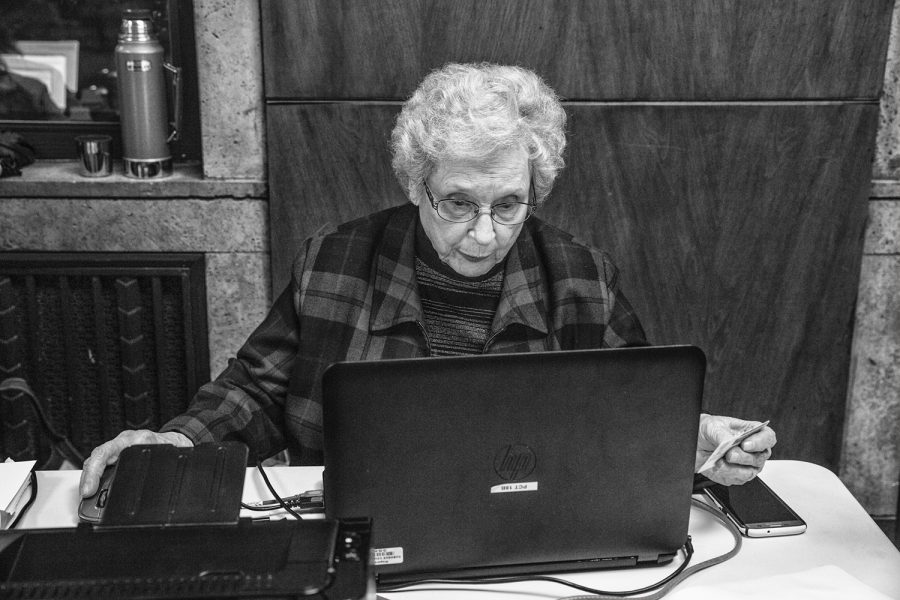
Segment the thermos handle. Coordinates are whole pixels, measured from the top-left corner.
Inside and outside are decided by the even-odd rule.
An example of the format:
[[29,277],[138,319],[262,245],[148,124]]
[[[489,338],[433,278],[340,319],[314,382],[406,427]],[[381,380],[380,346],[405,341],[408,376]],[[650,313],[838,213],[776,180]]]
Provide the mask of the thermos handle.
[[170,75],[172,90],[174,101],[174,120],[170,122],[172,130],[166,142],[178,141],[182,129],[183,119],[183,97],[182,74],[182,69],[164,61],[163,67]]

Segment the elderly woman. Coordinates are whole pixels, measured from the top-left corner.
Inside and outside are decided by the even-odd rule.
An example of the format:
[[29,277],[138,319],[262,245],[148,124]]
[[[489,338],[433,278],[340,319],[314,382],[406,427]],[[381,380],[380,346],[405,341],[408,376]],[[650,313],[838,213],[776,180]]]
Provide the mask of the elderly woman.
[[[82,494],[93,493],[103,467],[115,461],[123,448],[134,443],[168,443],[186,445],[215,440],[242,440],[254,456],[264,458],[287,448],[298,464],[322,464],[321,374],[331,362],[445,355],[555,350],[647,344],[642,327],[619,288],[616,268],[604,253],[582,245],[536,216],[563,165],[565,112],[553,91],[535,74],[522,68],[484,64],[451,64],[428,75],[402,109],[392,134],[393,168],[411,203],[379,212],[307,240],[294,263],[291,283],[274,304],[269,314],[221,375],[198,392],[187,412],[166,424],[159,433],[129,430],[95,449],[82,472]],[[749,480],[761,469],[775,442],[774,432],[767,427],[724,455],[705,475],[726,485]],[[749,424],[739,419],[702,415],[696,460],[699,467],[719,443]]]

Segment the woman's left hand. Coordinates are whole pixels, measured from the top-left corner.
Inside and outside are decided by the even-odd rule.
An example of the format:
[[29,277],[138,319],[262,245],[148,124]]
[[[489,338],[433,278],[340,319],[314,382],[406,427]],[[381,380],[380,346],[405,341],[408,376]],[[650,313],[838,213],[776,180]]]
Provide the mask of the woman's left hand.
[[[766,426],[746,438],[739,444],[729,450],[702,474],[719,484],[728,485],[743,484],[755,477],[762,469],[766,461],[772,455],[772,448],[776,443],[776,434],[770,427]],[[760,423],[752,421],[747,421],[731,417],[701,414],[695,465],[695,470],[701,467],[721,443]]]

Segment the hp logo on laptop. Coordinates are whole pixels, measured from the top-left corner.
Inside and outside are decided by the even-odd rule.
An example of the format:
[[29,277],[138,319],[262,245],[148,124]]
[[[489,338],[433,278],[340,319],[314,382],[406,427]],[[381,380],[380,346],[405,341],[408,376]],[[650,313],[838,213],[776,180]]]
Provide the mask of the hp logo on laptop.
[[496,454],[494,460],[494,469],[497,475],[504,480],[509,481],[514,481],[523,479],[529,476],[534,470],[536,463],[536,458],[534,452],[527,446],[520,444],[510,444],[500,448]]

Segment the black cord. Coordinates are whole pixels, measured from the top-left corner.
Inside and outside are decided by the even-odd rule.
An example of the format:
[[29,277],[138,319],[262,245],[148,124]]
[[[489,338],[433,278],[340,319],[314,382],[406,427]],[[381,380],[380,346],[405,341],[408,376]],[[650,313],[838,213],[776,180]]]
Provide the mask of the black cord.
[[626,591],[604,591],[586,586],[567,580],[551,576],[535,575],[512,576],[504,577],[488,577],[473,579],[425,579],[407,583],[382,586],[378,585],[378,591],[384,592],[397,591],[411,586],[424,584],[433,585],[460,584],[473,585],[507,583],[531,581],[543,581],[561,584],[587,593],[620,597],[626,597],[652,591],[664,585],[679,575],[689,564],[694,552],[690,536],[689,536],[681,550],[685,553],[685,559],[677,569],[661,580],[641,589]]
[[548,576],[529,575],[510,577],[491,577],[475,579],[430,579],[392,585],[378,585],[378,592],[410,591],[405,588],[426,584],[435,585],[461,584],[472,585],[530,581],[537,580],[558,583],[591,594],[590,596],[573,596],[561,600],[594,600],[598,598],[618,598],[656,592],[652,595],[644,598],[661,598],[675,585],[692,574],[730,559],[738,553],[742,545],[741,534],[721,512],[699,500],[692,499],[692,504],[696,507],[710,513],[729,530],[734,540],[734,547],[726,553],[687,568],[694,552],[690,535],[682,549],[685,554],[685,560],[676,570],[658,582],[640,589],[627,591],[604,591],[590,588],[570,581]]
[[12,522],[9,524],[8,529],[14,529],[22,517],[33,504],[35,501],[37,496],[38,488],[36,472],[33,469],[30,473],[30,484],[31,490],[29,499],[24,506],[23,505]]
[[[692,498],[692,505],[713,515],[728,531],[732,536],[735,545],[729,551],[709,559],[700,562],[687,569],[676,578],[661,587],[652,594],[641,597],[641,600],[657,600],[663,597],[676,585],[688,577],[700,571],[726,561],[735,556],[742,547],[742,538],[741,534],[731,521],[719,510],[696,498]],[[590,595],[586,596],[571,596],[557,600],[601,600],[605,597],[601,595]]]
[[[296,495],[282,498],[287,504],[295,509],[295,511],[301,514],[314,513],[320,513],[324,512],[324,506],[321,497],[321,493],[317,496],[310,492],[307,492]],[[241,507],[247,510],[259,512],[270,512],[279,508],[271,500],[267,500],[251,504],[241,502]],[[319,500],[314,500],[318,496]]]
[[[335,581],[335,570],[332,565],[326,571],[326,581],[320,587],[309,587],[304,589],[299,595],[299,597],[325,596],[323,594],[332,587]],[[273,497],[278,501],[282,508],[292,515],[298,520],[302,520],[302,516],[290,508],[280,495],[276,492],[260,462],[257,462],[256,467]],[[259,510],[259,507],[251,507],[242,502],[241,507],[253,510]],[[273,510],[271,508],[263,510]]]
[[84,464],[85,458],[67,437],[57,431],[54,427],[42,400],[38,398],[25,379],[18,377],[10,377],[0,382],[0,391],[14,390],[24,394],[33,408],[38,419],[38,423],[50,439],[51,443],[51,456],[41,468],[49,470],[58,468],[64,460],[68,460],[80,468]]
[[279,508],[271,505],[267,506],[255,506],[251,505],[241,502],[241,508],[252,511],[261,512],[270,512]]
[[[279,505],[286,511],[297,519],[302,521],[302,516],[292,509],[290,507],[276,491],[272,485],[260,462],[257,462],[256,466],[273,498],[278,501]],[[268,508],[252,507],[242,502],[241,503],[241,507],[246,509],[260,511],[270,511],[274,509]]]

